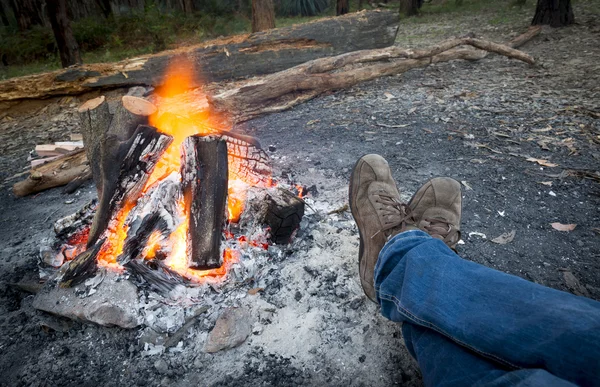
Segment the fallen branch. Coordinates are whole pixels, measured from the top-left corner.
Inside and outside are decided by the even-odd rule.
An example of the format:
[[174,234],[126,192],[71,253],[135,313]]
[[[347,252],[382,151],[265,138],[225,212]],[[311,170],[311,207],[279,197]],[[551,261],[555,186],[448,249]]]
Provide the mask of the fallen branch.
[[289,69],[246,82],[232,89],[207,97],[211,106],[216,112],[227,112],[235,122],[245,121],[260,115],[284,110],[310,99],[326,91],[347,88],[362,82],[388,75],[396,75],[414,68],[425,67],[431,64],[459,59],[468,60],[478,60],[484,58],[488,53],[492,52],[533,65],[536,61],[529,55],[516,49],[540,33],[540,28],[533,28],[506,45],[469,37],[447,40],[427,49],[405,49],[397,46],[352,52],[332,57],[323,58],[304,63]]

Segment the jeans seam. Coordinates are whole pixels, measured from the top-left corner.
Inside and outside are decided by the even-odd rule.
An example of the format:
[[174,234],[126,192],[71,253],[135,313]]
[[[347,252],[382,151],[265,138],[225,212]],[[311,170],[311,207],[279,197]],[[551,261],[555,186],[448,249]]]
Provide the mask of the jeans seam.
[[518,369],[522,368],[515,365],[510,362],[491,354],[477,349],[457,339],[432,323],[418,317],[413,314],[406,308],[402,306],[400,300],[395,297],[395,296],[384,293],[378,292],[380,298],[385,300],[390,301],[396,305],[398,312],[413,320],[419,324],[431,329],[449,338],[455,342],[475,352],[490,358],[503,364]]

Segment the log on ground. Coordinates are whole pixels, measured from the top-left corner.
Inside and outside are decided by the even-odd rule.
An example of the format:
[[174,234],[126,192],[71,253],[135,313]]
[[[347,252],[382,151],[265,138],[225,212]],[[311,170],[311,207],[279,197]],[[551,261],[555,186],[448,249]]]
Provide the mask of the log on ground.
[[425,67],[431,64],[459,59],[468,60],[478,60],[484,58],[488,53],[492,52],[530,64],[536,63],[531,56],[515,48],[531,39],[541,31],[537,28],[529,31],[505,45],[469,37],[449,39],[427,49],[404,49],[397,46],[352,52],[337,56],[313,60],[283,71],[247,81],[230,89],[208,97],[212,109],[217,113],[228,112],[233,121],[238,122],[245,121],[261,115],[284,110],[310,99],[326,91],[347,88],[362,82],[388,75],[396,75],[414,68]]
[[112,64],[88,65],[47,73],[11,79],[0,83],[0,101],[43,98],[60,95],[75,95],[94,90],[119,88],[138,85],[159,86],[163,83],[165,71],[170,61],[180,56],[186,56],[195,64],[197,79],[204,81],[219,81],[268,74],[286,69],[313,59],[364,49],[386,47],[394,43],[399,19],[397,12],[376,10],[348,14],[340,17],[320,19],[312,22],[245,35],[241,35],[205,42],[200,45],[132,59]]

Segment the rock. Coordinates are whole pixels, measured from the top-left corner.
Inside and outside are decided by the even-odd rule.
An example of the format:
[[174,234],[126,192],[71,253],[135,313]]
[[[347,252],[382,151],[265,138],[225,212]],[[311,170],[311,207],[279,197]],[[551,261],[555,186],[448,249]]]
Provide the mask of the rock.
[[154,366],[156,369],[160,374],[164,374],[168,373],[169,367],[167,363],[164,359],[158,359],[154,364]]
[[[84,283],[71,288],[63,288],[56,286],[55,281],[49,280],[35,297],[32,304],[34,308],[50,313],[85,322],[90,322],[109,327],[114,326],[125,328],[133,328],[139,325],[139,302],[137,289],[131,282],[124,280],[117,281],[117,275],[109,272],[102,282],[98,284],[93,293],[89,291]],[[81,294],[91,294],[82,298]]]
[[210,333],[204,346],[204,352],[213,353],[222,350],[237,347],[243,343],[252,331],[252,326],[250,313],[246,310],[242,308],[226,308],[218,318],[214,327]]

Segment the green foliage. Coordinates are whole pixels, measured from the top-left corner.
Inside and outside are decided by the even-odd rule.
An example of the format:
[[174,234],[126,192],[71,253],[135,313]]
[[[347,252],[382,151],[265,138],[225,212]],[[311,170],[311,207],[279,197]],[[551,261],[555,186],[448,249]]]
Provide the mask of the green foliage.
[[282,16],[315,16],[322,13],[326,11],[329,6],[329,0],[282,0],[278,2],[278,14]]

